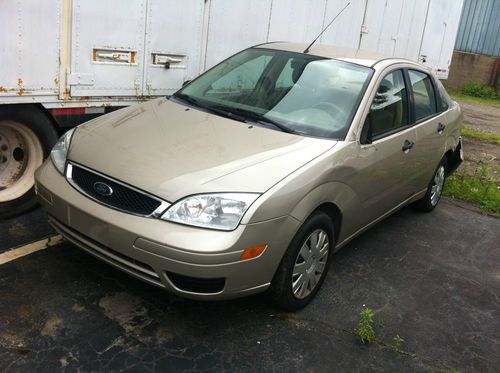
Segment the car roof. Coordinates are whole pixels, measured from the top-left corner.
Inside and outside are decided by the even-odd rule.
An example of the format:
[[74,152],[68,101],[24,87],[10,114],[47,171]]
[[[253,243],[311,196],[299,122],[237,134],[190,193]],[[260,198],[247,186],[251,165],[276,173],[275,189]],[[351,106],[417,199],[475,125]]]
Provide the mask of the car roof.
[[[410,60],[401,58],[397,58],[369,51],[357,49],[343,48],[319,44],[314,44],[307,54],[328,58],[336,59],[354,63],[368,67],[372,67],[382,61],[393,63],[402,62],[407,63],[411,63],[422,68],[423,66]],[[271,42],[258,45],[254,47],[288,51],[302,53],[307,48],[308,44],[304,43],[278,42]]]

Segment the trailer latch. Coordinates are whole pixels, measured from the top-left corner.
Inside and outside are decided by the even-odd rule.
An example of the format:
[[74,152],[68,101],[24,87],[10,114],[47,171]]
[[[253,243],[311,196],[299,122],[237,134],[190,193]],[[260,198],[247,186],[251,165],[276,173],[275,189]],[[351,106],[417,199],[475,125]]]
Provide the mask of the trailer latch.
[[99,62],[133,64],[135,63],[136,52],[129,50],[107,49],[103,49],[93,48],[93,62]]
[[180,55],[176,55],[157,53],[152,53],[152,59],[153,65],[163,65],[166,69],[170,69],[170,68],[175,66],[175,68],[185,68],[185,56]]

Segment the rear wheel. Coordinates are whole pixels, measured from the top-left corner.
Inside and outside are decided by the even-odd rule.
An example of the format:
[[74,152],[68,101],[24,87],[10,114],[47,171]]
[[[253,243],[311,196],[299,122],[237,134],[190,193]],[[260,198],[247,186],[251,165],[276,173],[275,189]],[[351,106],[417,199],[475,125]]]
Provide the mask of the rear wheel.
[[424,197],[419,200],[415,202],[414,206],[420,210],[425,212],[429,212],[433,210],[437,205],[441,197],[444,187],[446,177],[447,167],[447,163],[446,158],[443,158],[437,168],[428,186],[427,191]]
[[34,172],[42,163],[44,159],[49,153],[51,148],[57,139],[57,135],[48,118],[36,108],[19,105],[19,109],[11,106],[0,109],[0,218],[9,217],[27,210],[36,204],[34,189]]
[[280,308],[290,311],[297,310],[307,305],[315,296],[322,284],[328,271],[331,256],[334,246],[334,226],[329,216],[322,212],[317,212],[310,217],[298,231],[283,258],[274,277],[268,292],[271,301]]

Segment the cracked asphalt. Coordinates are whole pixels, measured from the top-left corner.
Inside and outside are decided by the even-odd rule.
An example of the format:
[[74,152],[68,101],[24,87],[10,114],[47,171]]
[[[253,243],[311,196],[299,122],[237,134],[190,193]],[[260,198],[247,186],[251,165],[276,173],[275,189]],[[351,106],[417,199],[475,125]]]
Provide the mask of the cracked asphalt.
[[[205,303],[182,299],[140,282],[105,264],[65,242],[0,265],[0,371],[187,371],[273,372],[378,371],[424,371],[437,372],[455,369],[465,372],[498,372],[500,365],[500,220],[477,213],[473,207],[444,199],[432,214],[423,214],[407,208],[399,212],[361,236],[335,255],[330,272],[319,294],[310,306],[294,314],[282,313],[268,305],[262,295],[231,301]],[[18,218],[0,222],[0,251],[53,234],[39,209]],[[364,304],[374,310],[377,341],[371,345],[361,345],[353,332],[357,325],[359,311]],[[396,334],[405,339],[398,351],[392,345]]]

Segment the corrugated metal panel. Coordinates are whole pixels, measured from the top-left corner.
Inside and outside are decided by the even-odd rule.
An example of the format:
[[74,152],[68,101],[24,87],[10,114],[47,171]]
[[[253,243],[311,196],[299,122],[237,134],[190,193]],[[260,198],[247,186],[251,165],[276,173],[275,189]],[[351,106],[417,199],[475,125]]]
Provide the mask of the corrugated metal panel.
[[500,56],[500,0],[465,0],[456,43],[455,49],[466,52],[480,54],[495,56]]

